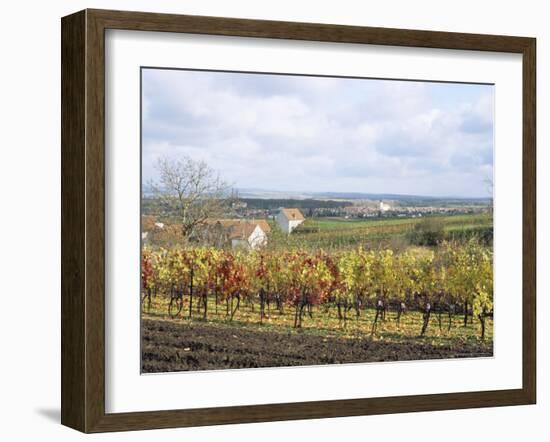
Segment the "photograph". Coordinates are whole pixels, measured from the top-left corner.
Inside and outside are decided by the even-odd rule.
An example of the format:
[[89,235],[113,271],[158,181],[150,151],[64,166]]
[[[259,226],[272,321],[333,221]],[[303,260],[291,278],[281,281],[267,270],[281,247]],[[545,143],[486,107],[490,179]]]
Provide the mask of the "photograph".
[[145,373],[486,357],[493,356],[493,167],[494,85],[244,72],[141,68],[141,373]]

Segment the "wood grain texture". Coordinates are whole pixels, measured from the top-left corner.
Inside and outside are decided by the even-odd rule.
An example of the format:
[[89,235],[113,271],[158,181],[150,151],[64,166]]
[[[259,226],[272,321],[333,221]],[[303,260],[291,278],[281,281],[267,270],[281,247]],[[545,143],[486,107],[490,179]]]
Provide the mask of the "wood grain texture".
[[120,11],[88,10],[96,19],[101,21],[106,29],[121,29],[166,32],[171,32],[267,38],[346,43],[354,43],[384,45],[484,51],[512,52],[521,53],[530,39],[523,37],[444,32],[340,25],[260,20],[166,14]]
[[[536,130],[535,71],[535,40],[531,38],[330,25],[98,10],[86,10],[64,18],[62,22],[62,423],[85,432],[95,432],[318,418],[509,405],[533,404],[536,397],[536,306],[536,179],[535,134]],[[105,414],[105,86],[104,82],[105,62],[104,34],[106,29],[118,29],[303,40],[521,53],[523,57],[523,358],[523,385],[522,389],[344,400],[112,414]]]
[[61,343],[62,356],[61,367],[62,382],[61,423],[79,429],[84,429],[85,407],[86,403],[84,375],[86,367],[85,326],[85,237],[85,205],[84,192],[85,160],[84,156],[85,144],[85,59],[83,49],[85,38],[85,12],[80,12],[63,19],[62,33],[61,76],[62,127],[61,136],[62,145],[61,168],[61,220],[62,248],[61,278],[62,282],[61,311],[62,324]]
[[101,21],[94,19],[92,14],[86,10],[87,19],[86,24],[86,101],[87,105],[86,122],[86,178],[85,182],[86,212],[86,344],[86,386],[87,390],[86,423],[86,432],[92,431],[105,415],[105,266],[105,67],[104,28]]
[[536,245],[536,107],[536,39],[531,39],[524,49],[523,54],[523,388],[531,403],[536,403]]

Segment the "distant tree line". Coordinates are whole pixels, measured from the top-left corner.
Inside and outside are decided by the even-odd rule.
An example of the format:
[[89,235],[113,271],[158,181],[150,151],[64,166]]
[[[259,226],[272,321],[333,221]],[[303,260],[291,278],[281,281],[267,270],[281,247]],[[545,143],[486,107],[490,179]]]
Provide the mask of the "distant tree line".
[[247,208],[254,209],[261,209],[268,210],[277,209],[281,207],[304,209],[310,209],[327,208],[327,209],[348,207],[354,204],[350,201],[339,201],[329,200],[307,199],[300,200],[292,199],[273,199],[251,198],[239,198],[239,201],[247,204]]

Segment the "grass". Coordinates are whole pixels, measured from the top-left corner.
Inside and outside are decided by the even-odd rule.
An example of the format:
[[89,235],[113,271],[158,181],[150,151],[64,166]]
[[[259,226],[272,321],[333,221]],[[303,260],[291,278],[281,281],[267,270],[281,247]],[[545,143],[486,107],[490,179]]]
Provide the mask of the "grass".
[[[374,248],[383,247],[401,248],[407,244],[407,236],[416,226],[428,217],[421,218],[352,219],[336,218],[308,218],[303,225],[304,231],[297,230],[291,234],[276,238],[272,237],[271,245],[275,248],[338,249],[343,249],[355,247],[359,245],[367,245]],[[441,221],[446,232],[470,232],[474,233],[480,229],[491,227],[493,223],[492,216],[487,214],[469,214],[465,215],[441,216],[434,217]]]
[[[326,217],[328,218],[312,218],[305,221],[312,227],[319,227],[322,231],[331,230],[336,230],[354,228],[363,228],[385,226],[413,226],[423,221],[426,218],[394,218],[356,219],[334,218]],[[447,226],[454,225],[474,226],[487,225],[492,225],[492,217],[487,214],[467,214],[466,215],[436,216],[432,217],[439,219]]]
[[[224,327],[243,327],[272,332],[298,334],[303,333],[326,337],[337,337],[347,339],[356,339],[371,338],[371,331],[375,313],[374,309],[361,310],[359,318],[355,318],[355,310],[348,312],[348,319],[345,324],[338,319],[336,308],[331,308],[326,311],[322,307],[314,307],[312,318],[305,314],[301,329],[294,328],[294,309],[286,307],[282,315],[273,308],[268,316],[260,323],[259,305],[242,303],[231,322],[226,315],[225,303],[220,303],[216,312],[215,298],[209,298],[207,322],[213,325]],[[379,321],[376,333],[372,336],[372,340],[380,340],[397,343],[418,342],[436,345],[470,344],[476,346],[481,344],[479,320],[464,327],[462,315],[454,315],[452,328],[447,331],[448,315],[442,314],[442,330],[439,329],[437,313],[431,315],[429,327],[424,337],[419,337],[422,326],[422,313],[411,311],[402,316],[400,326],[395,320],[395,311],[386,313],[386,321]],[[143,318],[188,322],[189,307],[187,298],[179,316],[173,320],[168,314],[169,300],[161,296],[153,297],[150,311],[144,303]],[[488,320],[487,324],[485,344],[491,344],[493,337],[492,321]],[[198,313],[196,309],[196,302],[194,298],[193,315],[191,321],[203,321],[202,312]]]

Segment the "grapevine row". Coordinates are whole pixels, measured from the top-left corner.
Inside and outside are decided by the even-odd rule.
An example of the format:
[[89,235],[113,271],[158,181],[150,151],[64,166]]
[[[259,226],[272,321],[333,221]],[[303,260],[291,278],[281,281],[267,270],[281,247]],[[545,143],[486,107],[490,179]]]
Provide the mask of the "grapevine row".
[[193,303],[201,308],[203,317],[207,318],[209,297],[215,297],[215,305],[225,303],[227,317],[232,320],[242,302],[259,303],[260,322],[266,317],[265,308],[274,305],[282,314],[283,308],[293,308],[295,328],[301,327],[305,317],[311,314],[313,307],[323,305],[337,309],[339,319],[345,324],[351,311],[359,318],[361,310],[369,305],[377,309],[371,333],[375,333],[380,320],[385,320],[387,310],[395,310],[397,323],[408,309],[422,311],[423,319],[420,335],[424,335],[433,311],[438,314],[441,328],[441,314],[448,313],[450,329],[452,314],[463,313],[465,325],[469,315],[480,320],[482,340],[485,336],[486,318],[493,314],[493,279],[492,250],[474,241],[463,244],[444,243],[435,250],[410,249],[398,254],[391,250],[356,250],[334,253],[297,250],[281,252],[269,251],[233,251],[210,248],[190,248],[150,250],[144,249],[142,255],[142,289],[144,298],[150,301],[152,295],[159,294],[170,299],[170,314],[174,316],[182,311],[184,296],[189,300],[189,317],[192,317]]

